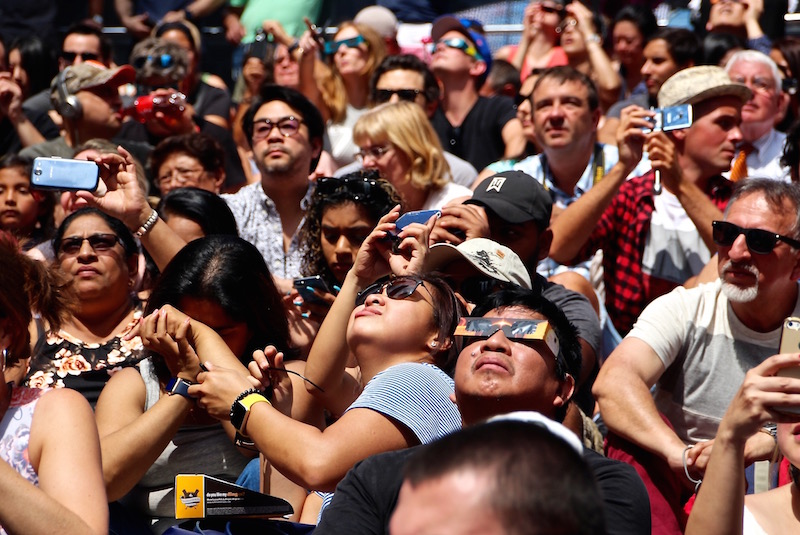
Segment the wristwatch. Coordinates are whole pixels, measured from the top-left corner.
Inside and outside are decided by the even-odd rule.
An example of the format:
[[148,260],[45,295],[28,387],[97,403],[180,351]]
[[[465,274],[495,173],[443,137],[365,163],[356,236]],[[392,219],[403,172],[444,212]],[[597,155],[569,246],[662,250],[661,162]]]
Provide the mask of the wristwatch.
[[170,396],[175,395],[180,395],[188,399],[194,400],[195,398],[188,393],[188,388],[193,384],[186,380],[178,377],[173,377],[168,381],[166,388],[167,392]]
[[231,423],[238,432],[244,436],[248,436],[241,431],[246,424],[250,414],[250,410],[253,405],[260,402],[270,403],[263,393],[256,389],[247,389],[239,395],[231,406],[230,417]]

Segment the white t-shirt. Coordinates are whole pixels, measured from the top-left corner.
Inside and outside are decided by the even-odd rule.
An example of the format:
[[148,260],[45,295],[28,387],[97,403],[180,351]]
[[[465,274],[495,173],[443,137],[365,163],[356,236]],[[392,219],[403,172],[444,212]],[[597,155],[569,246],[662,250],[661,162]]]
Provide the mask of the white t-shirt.
[[[719,424],[729,404],[742,384],[746,372],[778,351],[781,328],[762,334],[746,327],[734,314],[726,297],[721,290],[721,283],[717,281],[689,289],[679,287],[655,300],[644,310],[628,335],[645,341],[655,352],[667,369],[657,381],[654,396],[656,407],[672,424],[677,435],[687,444],[714,438]],[[792,315],[800,315],[800,303],[796,303]]]

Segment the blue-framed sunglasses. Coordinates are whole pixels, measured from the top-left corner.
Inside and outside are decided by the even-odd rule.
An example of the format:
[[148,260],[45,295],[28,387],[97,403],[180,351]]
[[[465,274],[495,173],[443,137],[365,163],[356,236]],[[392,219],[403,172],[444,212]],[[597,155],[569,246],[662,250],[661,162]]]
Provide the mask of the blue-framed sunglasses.
[[356,48],[360,45],[366,42],[365,38],[361,35],[357,35],[357,36],[350,38],[336,41],[326,42],[324,46],[324,51],[326,55],[332,55],[336,53],[339,49],[343,45],[349,48]]
[[135,69],[140,69],[149,63],[153,64],[158,67],[165,69],[169,68],[175,64],[175,58],[170,54],[161,54],[159,55],[154,55],[142,56],[135,58],[132,64]]

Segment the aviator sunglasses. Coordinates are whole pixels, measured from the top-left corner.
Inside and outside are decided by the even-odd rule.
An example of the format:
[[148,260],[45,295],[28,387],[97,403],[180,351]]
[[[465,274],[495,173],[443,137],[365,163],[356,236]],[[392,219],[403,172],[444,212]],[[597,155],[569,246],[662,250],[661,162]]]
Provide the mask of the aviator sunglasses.
[[382,293],[385,289],[387,297],[391,299],[400,300],[410,297],[416,290],[420,286],[425,287],[422,280],[414,277],[399,277],[388,281],[375,283],[358,293],[355,302],[356,307],[364,304],[369,296]]
[[752,252],[758,254],[769,254],[777,245],[779,241],[786,243],[796,249],[800,249],[800,241],[767,230],[750,228],[743,228],[729,222],[723,221],[712,221],[712,236],[715,243],[720,246],[731,247],[740,234],[744,235],[748,249]]

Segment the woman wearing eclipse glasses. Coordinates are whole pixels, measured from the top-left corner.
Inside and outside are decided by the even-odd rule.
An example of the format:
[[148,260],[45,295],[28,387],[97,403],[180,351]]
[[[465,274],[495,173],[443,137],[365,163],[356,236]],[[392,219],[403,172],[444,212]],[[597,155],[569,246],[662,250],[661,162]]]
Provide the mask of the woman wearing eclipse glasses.
[[[368,26],[350,22],[340,24],[332,42],[323,42],[315,29],[310,29],[299,39],[300,63],[300,91],[314,103],[328,123],[328,135],[330,146],[325,147],[339,166],[353,162],[356,149],[352,141],[352,127],[367,108],[369,94],[369,81],[374,71],[386,55],[385,44],[380,35]],[[322,91],[314,77],[314,59],[318,52],[330,59],[332,74],[331,86],[328,91]]]
[[[451,357],[453,334],[460,315],[460,305],[446,283],[437,277],[411,275],[420,271],[432,223],[407,225],[399,234],[399,247],[386,239],[400,213],[398,206],[381,219],[362,245],[336,299],[321,326],[306,364],[307,389],[337,420],[323,431],[288,418],[292,396],[290,380],[281,370],[284,356],[271,346],[254,354],[250,381],[233,371],[210,366],[210,371],[197,376],[201,384],[191,387],[189,393],[198,397],[198,404],[217,418],[229,419],[241,434],[249,436],[264,457],[293,482],[307,489],[330,492],[355,463],[376,453],[400,449],[433,440],[460,427],[460,415],[449,398],[454,383],[441,369]],[[222,347],[196,346],[200,358]],[[358,366],[358,376],[350,375],[345,368],[353,360]],[[252,386],[271,386],[271,398]]]

